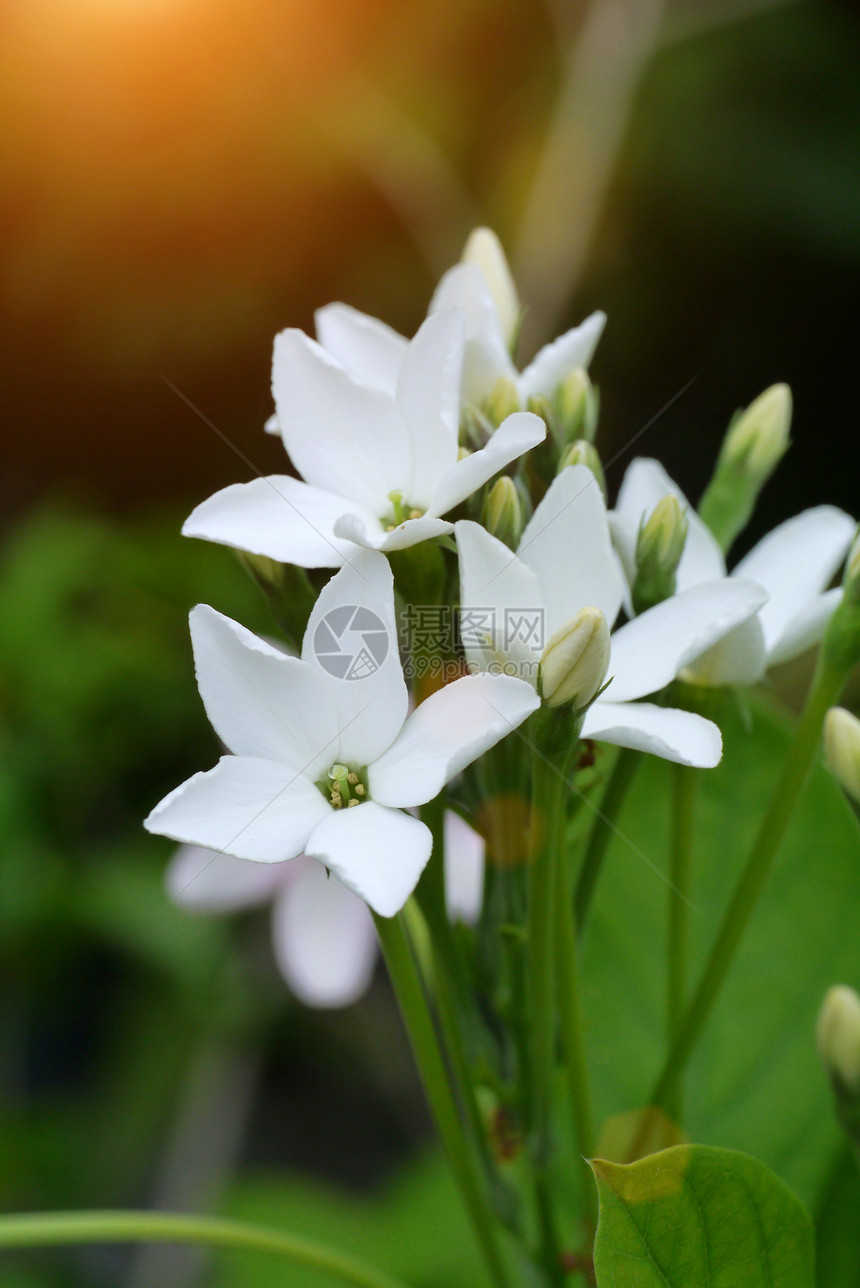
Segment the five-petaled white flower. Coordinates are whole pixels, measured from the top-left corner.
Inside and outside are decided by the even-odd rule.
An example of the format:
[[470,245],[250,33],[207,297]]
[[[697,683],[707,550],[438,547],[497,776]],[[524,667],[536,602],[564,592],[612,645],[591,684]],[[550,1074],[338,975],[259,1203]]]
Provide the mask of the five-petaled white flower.
[[464,315],[454,308],[428,319],[399,357],[388,389],[362,381],[327,350],[297,329],[284,330],[275,340],[273,386],[279,432],[302,481],[282,474],[224,488],[197,507],[183,526],[184,533],[305,567],[339,567],[359,546],[391,552],[452,531],[454,526],[442,517],[486,483],[492,476],[546,437],[542,419],[525,412],[508,416],[483,449],[463,455],[458,446],[460,377],[464,343]]
[[[734,568],[731,578],[757,582],[769,596],[759,611],[716,642],[688,667],[688,678],[703,685],[752,684],[761,679],[769,666],[790,660],[819,641],[842,592],[840,588],[826,589],[845,558],[857,525],[851,517],[835,507],[823,505],[805,511],[772,529]],[[611,519],[613,535],[630,585],[636,577],[635,546],[640,524],[667,494],[674,494],[684,507],[689,525],[684,551],[676,573],[678,593],[727,574],[721,546],[656,459],[636,458],[627,469]]]
[[[565,468],[552,483],[525,530],[516,555],[474,522],[459,522],[456,529],[461,571],[461,629],[469,663],[481,671],[505,670],[536,682],[541,658],[585,606],[601,610],[611,628],[623,602],[624,578],[611,542],[608,518],[599,485],[585,465]],[[752,582],[722,577],[681,593],[624,625],[612,635],[607,687],[586,712],[581,736],[647,751],[684,764],[713,767],[721,757],[721,737],[716,725],[696,714],[634,700],[661,691],[697,656],[757,610],[766,598],[761,588]]]
[[362,550],[323,589],[310,616],[300,659],[289,657],[207,606],[199,606],[190,615],[196,674],[204,705],[215,731],[230,751],[212,770],[197,774],[170,794],[145,819],[147,830],[249,860],[278,864],[304,852],[319,861],[382,916],[393,916],[412,893],[433,845],[428,827],[402,810],[430,802],[455,775],[522,722],[539,705],[535,692],[524,681],[504,676],[466,676],[441,689],[408,714],[408,696],[396,645],[392,572],[384,556]]
[[[358,999],[369,987],[378,953],[378,943],[372,917],[366,903],[306,854],[282,863],[258,863],[196,846],[182,845],[175,853],[166,872],[167,891],[176,903],[192,911],[220,913],[249,909],[272,902],[272,944],[278,968],[295,997],[312,1007],[342,1007]],[[459,815],[449,810],[445,816],[445,895],[450,918],[472,923],[480,912],[483,884],[484,841]]]

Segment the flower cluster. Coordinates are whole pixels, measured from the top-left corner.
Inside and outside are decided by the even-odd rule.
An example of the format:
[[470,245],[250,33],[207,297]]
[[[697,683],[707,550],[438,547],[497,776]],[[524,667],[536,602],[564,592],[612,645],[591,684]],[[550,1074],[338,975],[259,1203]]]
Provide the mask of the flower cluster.
[[[734,421],[698,514],[655,460],[633,460],[611,511],[595,447],[599,398],[586,372],[606,321],[600,312],[546,346],[522,372],[514,362],[521,308],[501,247],[488,229],[471,235],[462,261],[445,275],[413,340],[341,303],[318,312],[316,340],[290,328],[275,339],[272,382],[275,410],[265,429],[281,436],[294,472],[231,485],[196,507],[182,531],[259,558],[265,588],[305,627],[297,656],[203,605],[193,609],[191,629],[197,680],[208,717],[227,751],[218,763],[171,792],[146,818],[147,829],[184,843],[168,874],[172,895],[190,907],[227,910],[273,899],[276,955],[296,994],[315,1004],[338,1004],[356,997],[368,980],[376,947],[369,909],[387,919],[404,908],[443,834],[426,811],[449,786],[459,814],[488,838],[487,807],[501,786],[531,796],[526,746],[553,753],[570,803],[578,795],[576,746],[581,738],[648,752],[687,766],[712,767],[721,759],[721,732],[686,699],[690,686],[749,685],[820,638],[842,592],[828,589],[851,543],[855,523],[833,507],[814,508],[779,526],[727,574],[725,553],[787,445],[791,398],[777,385]],[[415,607],[460,614],[457,638],[428,644],[398,630],[398,615]],[[476,836],[464,845],[462,832],[445,860],[449,894],[464,879],[473,891],[466,916],[478,916]],[[410,694],[403,667],[419,655],[425,664]],[[284,567],[309,571],[290,581]]]

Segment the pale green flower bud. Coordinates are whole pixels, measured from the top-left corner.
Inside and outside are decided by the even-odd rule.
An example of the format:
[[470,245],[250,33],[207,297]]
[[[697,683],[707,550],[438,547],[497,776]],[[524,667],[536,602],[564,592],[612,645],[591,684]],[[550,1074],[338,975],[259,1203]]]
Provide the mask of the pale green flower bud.
[[514,480],[508,476],[502,475],[488,492],[484,504],[482,518],[483,525],[491,534],[514,550],[519,542],[526,520],[522,498]]
[[558,425],[555,412],[549,400],[544,395],[538,394],[529,397],[527,403],[527,410],[541,417],[544,421],[550,434],[558,438]]
[[468,237],[462,256],[462,262],[476,264],[482,272],[490,289],[509,350],[513,348],[519,331],[521,313],[518,295],[501,243],[493,231],[484,227],[478,227]]
[[648,519],[640,526],[636,549],[637,574],[632,591],[634,611],[641,613],[672,596],[676,589],[676,574],[684,549],[689,524],[677,496],[668,493],[657,505]]
[[580,438],[592,443],[596,434],[599,406],[599,393],[593,385],[587,372],[583,369],[573,369],[556,389],[555,400],[559,431],[564,443]]
[[540,672],[542,696],[549,705],[556,706],[572,702],[579,711],[589,706],[599,692],[607,672],[610,656],[610,632],[603,612],[597,607],[587,606],[552,635],[542,655]]
[[764,391],[733,423],[726,434],[721,453],[727,463],[759,481],[759,486],[763,486],[788,449],[792,409],[791,389],[785,384],[776,384]]
[[472,450],[479,450],[484,447],[492,436],[495,427],[481,409],[472,404],[467,404],[463,409],[461,416],[460,433],[460,441]]
[[723,442],[714,475],[701,501],[699,513],[726,552],[750,518],[759,493],[788,449],[792,407],[791,391],[786,384],[776,384],[766,390],[732,421]]
[[848,553],[843,579],[843,594],[828,622],[822,642],[820,658],[822,663],[836,672],[841,672],[846,680],[851,670],[860,662],[860,532],[859,530]]
[[584,438],[580,438],[571,444],[569,448],[563,453],[559,464],[558,473],[571,466],[584,465],[588,467],[594,475],[606,500],[608,495],[601,460],[598,452],[594,445]]
[[854,539],[847,558],[843,580],[843,584],[845,595],[848,599],[854,602],[860,602],[860,531]]
[[846,1135],[860,1148],[860,995],[849,986],[837,985],[828,990],[819,1013],[816,1035],[819,1054],[829,1074],[837,1117]]
[[825,757],[828,767],[848,795],[860,804],[860,720],[844,708],[834,707],[829,710],[825,719],[823,740]]
[[820,1056],[828,1071],[846,1092],[854,1096],[860,1096],[860,996],[850,987],[839,985],[828,990],[820,1011],[817,1024],[817,1043]]
[[513,381],[506,377],[501,377],[496,383],[491,393],[482,405],[482,411],[493,426],[497,427],[510,415],[521,410],[519,393]]
[[677,496],[668,493],[657,505],[648,519],[640,528],[637,541],[636,558],[638,567],[650,563],[676,569],[683,553],[688,529],[688,523]]
[[239,550],[235,551],[239,561],[254,578],[263,585],[278,586],[284,581],[285,566],[267,556]]

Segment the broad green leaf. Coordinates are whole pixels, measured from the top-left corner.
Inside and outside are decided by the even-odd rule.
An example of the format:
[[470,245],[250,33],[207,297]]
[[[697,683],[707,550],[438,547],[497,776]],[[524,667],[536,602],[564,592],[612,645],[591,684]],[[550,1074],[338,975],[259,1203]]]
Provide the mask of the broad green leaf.
[[782,1288],[813,1288],[813,1225],[797,1199],[771,1171],[758,1161],[734,1150],[684,1144],[650,1156],[629,1166],[594,1159],[592,1166],[599,1190],[599,1220],[595,1244],[595,1266],[598,1288]]
[[[687,1075],[680,1126],[695,1141],[749,1151],[773,1168],[811,1209],[841,1147],[828,1084],[815,1052],[814,1025],[824,991],[836,981],[860,986],[860,835],[854,815],[824,767],[816,767]],[[642,1107],[666,1051],[666,930],[669,889],[666,878],[672,765],[644,756],[608,854],[587,934],[585,961],[587,1023],[598,1121]],[[700,772],[690,916],[690,976],[697,979],[785,754],[792,725],[769,702],[755,699],[749,728],[734,704],[726,700],[714,715],[724,734],[724,758],[719,768]]]

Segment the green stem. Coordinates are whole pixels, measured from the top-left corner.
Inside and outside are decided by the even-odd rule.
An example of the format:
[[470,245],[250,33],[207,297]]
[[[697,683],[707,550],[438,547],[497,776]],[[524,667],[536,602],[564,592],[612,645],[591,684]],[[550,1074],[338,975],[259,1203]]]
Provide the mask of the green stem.
[[587,1161],[594,1154],[592,1101],[584,1039],[577,938],[571,897],[570,868],[561,854],[557,867],[558,887],[555,901],[558,1001],[565,1069],[576,1145],[581,1167],[585,1220],[592,1233],[596,1225],[596,1193],[593,1175]]
[[566,831],[566,784],[560,773],[534,747],[530,842],[526,953],[531,1036],[529,1055],[534,1178],[542,1236],[542,1256],[545,1267],[552,1278],[556,1278],[561,1264],[548,1177],[548,1166],[552,1150],[552,1104],[553,1076],[556,1064],[555,981],[555,902],[557,895],[556,870]]
[[603,865],[608,845],[615,830],[616,823],[642,757],[640,752],[625,748],[619,752],[592,827],[579,875],[574,896],[575,924],[578,936],[582,937],[587,922],[593,897]]
[[401,918],[374,917],[387,967],[394,987],[428,1099],[449,1161],[465,1202],[489,1270],[498,1288],[508,1288],[508,1272],[498,1240],[498,1231],[482,1180],[476,1170],[463,1130],[422,983]]
[[200,1245],[276,1255],[294,1263],[311,1267],[326,1275],[333,1275],[356,1288],[404,1288],[400,1281],[336,1250],[291,1234],[239,1222],[211,1217],[128,1211],[95,1211],[87,1212],[23,1214],[0,1217],[0,1247],[37,1247],[61,1244],[134,1242],[163,1242]]
[[433,992],[445,1049],[449,1062],[457,1096],[465,1114],[470,1139],[492,1188],[491,1193],[501,1198],[501,1182],[491,1155],[483,1120],[478,1106],[463,1037],[456,981],[460,973],[457,954],[448,917],[444,886],[446,858],[444,836],[445,792],[421,810],[421,817],[433,835],[432,859],[418,892],[431,936],[434,958]]
[[[677,1035],[686,998],[688,969],[689,895],[693,853],[693,825],[697,790],[700,780],[700,770],[675,763],[672,767],[672,797],[673,803],[671,841],[670,884],[668,891],[667,1019],[669,1042],[673,1041]],[[680,1118],[682,1089],[679,1085],[667,1110],[676,1121]]]
[[837,702],[847,676],[844,668],[826,665],[822,650],[809,696],[767,811],[761,823],[746,864],[736,886],[695,993],[680,1022],[668,1056],[648,1102],[666,1109],[712,1009],[735,956],[809,774],[827,710]]

